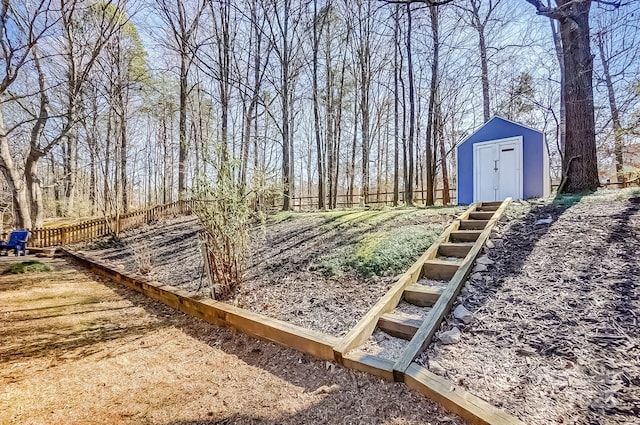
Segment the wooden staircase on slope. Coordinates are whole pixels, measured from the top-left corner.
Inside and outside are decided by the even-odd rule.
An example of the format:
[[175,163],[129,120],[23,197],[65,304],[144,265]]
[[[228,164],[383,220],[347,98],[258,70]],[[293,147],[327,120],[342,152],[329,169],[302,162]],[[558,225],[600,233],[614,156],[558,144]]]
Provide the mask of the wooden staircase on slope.
[[500,203],[483,203],[469,214],[469,219],[461,220],[457,231],[452,231],[449,238],[453,242],[444,242],[439,244],[435,258],[424,262],[420,279],[415,283],[405,288],[402,299],[398,306],[390,312],[384,314],[379,318],[377,328],[395,337],[411,340],[424,322],[413,315],[404,313],[407,304],[424,308],[424,314],[430,311],[432,306],[437,302],[443,292],[444,288],[452,279],[499,207]]
[[[470,271],[472,265],[494,226],[510,202],[509,198],[502,202],[489,202],[473,204],[453,222],[420,258],[341,341],[334,349],[337,359],[352,367],[398,381],[405,381],[405,373],[411,373],[410,364],[430,342],[444,317],[448,314]],[[375,331],[381,331],[389,335],[409,341],[399,358],[393,360],[364,353],[358,348],[367,342]]]

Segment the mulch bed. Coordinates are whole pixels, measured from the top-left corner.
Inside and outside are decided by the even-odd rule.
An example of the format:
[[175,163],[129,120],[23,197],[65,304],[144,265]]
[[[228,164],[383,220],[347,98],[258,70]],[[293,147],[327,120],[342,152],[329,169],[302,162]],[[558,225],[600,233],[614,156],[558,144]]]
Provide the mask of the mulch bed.
[[[240,307],[297,325],[339,337],[347,333],[358,321],[386,292],[398,277],[363,277],[352,271],[330,275],[318,269],[318,261],[324,255],[354,243],[367,232],[398,226],[446,226],[453,218],[454,209],[444,209],[442,213],[416,214],[416,209],[406,209],[389,220],[369,226],[360,222],[352,223],[346,222],[337,226],[332,221],[343,219],[354,212],[334,213],[330,217],[320,214],[292,214],[291,218],[267,224],[265,231],[255,230],[252,237],[252,253],[248,260],[245,280],[234,303]],[[73,247],[87,255],[106,260],[114,269],[140,275],[141,266],[150,263],[148,278],[183,289],[198,297],[210,297],[210,291],[207,284],[198,237],[198,233],[202,228],[197,218],[192,216],[166,219],[141,228],[122,233],[119,240],[106,239]]]
[[[511,218],[501,222],[491,240],[495,247],[487,251],[493,262],[487,272],[474,274],[458,300],[473,313],[474,319],[468,326],[449,316],[441,331],[458,327],[462,332],[462,343],[445,345],[436,340],[418,361],[495,405],[502,407],[528,424],[570,423],[575,424],[637,424],[640,416],[640,206],[636,199],[628,200],[629,192],[605,192],[584,198],[574,205],[520,204],[510,210]],[[551,224],[538,222],[551,217]]]

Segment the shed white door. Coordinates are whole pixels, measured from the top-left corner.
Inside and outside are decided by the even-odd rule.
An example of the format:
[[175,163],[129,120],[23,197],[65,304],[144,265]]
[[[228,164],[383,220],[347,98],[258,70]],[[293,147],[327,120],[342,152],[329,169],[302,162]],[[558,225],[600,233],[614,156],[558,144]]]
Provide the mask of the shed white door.
[[522,199],[522,137],[518,137],[479,143],[474,144],[474,201],[497,201],[510,197],[517,199]]

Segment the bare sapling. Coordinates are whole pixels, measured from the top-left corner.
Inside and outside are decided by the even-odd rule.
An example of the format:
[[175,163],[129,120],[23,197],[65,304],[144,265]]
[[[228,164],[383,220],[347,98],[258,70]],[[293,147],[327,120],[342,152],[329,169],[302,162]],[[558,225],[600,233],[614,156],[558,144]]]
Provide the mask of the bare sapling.
[[140,243],[133,246],[132,249],[134,256],[135,261],[138,271],[141,275],[145,275],[149,274],[152,270],[152,258],[151,251],[148,246],[142,243]]
[[257,183],[250,191],[237,182],[227,166],[222,166],[213,182],[207,181],[201,182],[195,196],[200,200],[193,209],[203,225],[204,229],[200,236],[203,247],[204,262],[207,269],[211,285],[211,297],[220,300],[229,300],[237,298],[238,291],[242,283],[247,257],[250,247],[249,241],[252,225],[258,221],[263,220],[262,212],[255,210],[255,199],[260,196],[262,191],[257,189]]

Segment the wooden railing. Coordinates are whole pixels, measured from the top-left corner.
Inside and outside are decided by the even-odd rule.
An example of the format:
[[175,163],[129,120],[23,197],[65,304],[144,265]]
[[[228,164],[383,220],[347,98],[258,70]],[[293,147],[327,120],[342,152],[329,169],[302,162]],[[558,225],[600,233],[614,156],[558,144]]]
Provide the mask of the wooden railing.
[[[90,240],[111,234],[117,234],[122,231],[134,228],[164,217],[191,214],[194,206],[197,201],[193,200],[182,200],[173,203],[157,206],[120,215],[114,215],[109,217],[92,219],[74,224],[56,227],[31,229],[28,243],[28,247],[43,248],[81,242]],[[0,235],[3,240],[7,240],[10,232],[5,232]]]

